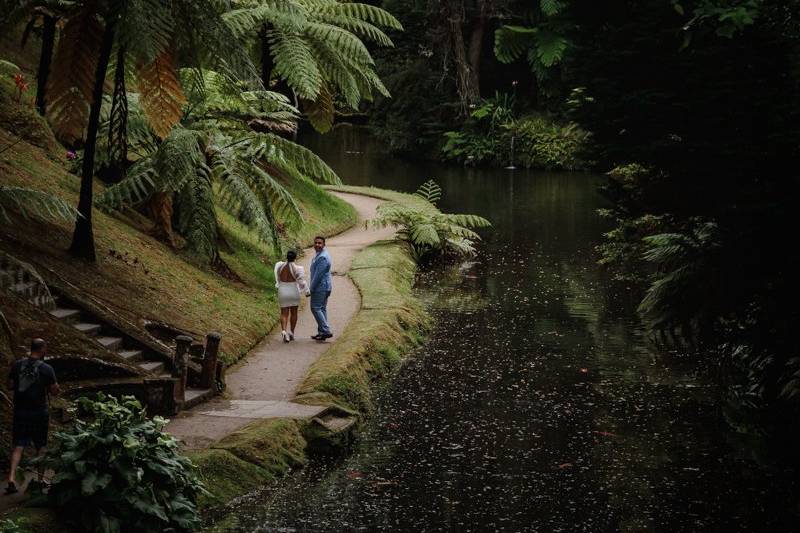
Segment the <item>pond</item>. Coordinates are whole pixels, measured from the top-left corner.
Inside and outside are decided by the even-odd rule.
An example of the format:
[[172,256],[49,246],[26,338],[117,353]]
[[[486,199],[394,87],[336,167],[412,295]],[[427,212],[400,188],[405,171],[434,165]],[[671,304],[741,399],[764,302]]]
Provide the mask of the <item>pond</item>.
[[610,226],[596,212],[605,203],[597,191],[601,178],[592,174],[469,168],[408,161],[383,155],[378,144],[358,128],[340,128],[325,137],[309,135],[302,141],[324,157],[347,183],[412,191],[431,177],[443,187],[442,210],[480,214],[493,222],[473,260],[421,273],[416,291],[436,319],[435,330],[378,396],[377,407],[352,456],[337,465],[316,465],[273,489],[246,499],[218,524],[214,531],[664,531],[797,531],[798,495],[796,473],[787,471],[757,443],[736,435],[723,422],[713,381],[683,354],[657,352],[647,341],[635,314],[636,291],[610,279],[597,265],[595,247]]

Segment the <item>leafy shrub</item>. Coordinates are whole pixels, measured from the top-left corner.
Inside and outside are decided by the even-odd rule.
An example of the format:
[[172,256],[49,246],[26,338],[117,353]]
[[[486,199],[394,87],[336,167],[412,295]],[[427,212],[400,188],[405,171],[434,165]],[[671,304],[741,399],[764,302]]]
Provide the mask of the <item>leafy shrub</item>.
[[[474,244],[481,237],[471,229],[491,226],[490,221],[475,215],[442,213],[435,209],[419,209],[405,206],[392,202],[379,205],[377,212],[378,217],[368,222],[374,227],[383,227],[392,226],[397,228],[397,238],[406,243],[409,247],[415,260],[420,262],[437,258],[468,256],[475,253]],[[432,180],[428,180],[415,194],[428,201],[432,208],[441,196],[441,188]]]
[[20,533],[22,530],[20,526],[23,524],[17,523],[14,519],[7,518],[0,521],[0,533]]
[[503,167],[509,163],[518,164],[528,168],[575,170],[585,169],[588,165],[584,157],[591,135],[574,123],[564,124],[544,115],[530,115],[516,120],[513,113],[513,98],[498,94],[494,98],[483,100],[472,113],[460,131],[449,131],[444,134],[447,140],[440,151],[445,159],[474,164],[486,163]]
[[529,168],[575,170],[585,169],[587,164],[583,157],[591,135],[574,123],[560,124],[549,118],[541,116],[530,116],[506,125],[509,135],[515,139],[514,162]]
[[78,419],[72,429],[55,433],[54,437],[57,444],[45,457],[45,465],[56,472],[49,494],[53,502],[71,519],[77,520],[81,529],[106,533],[127,531],[136,532],[191,531],[201,524],[195,502],[198,491],[203,490],[190,461],[179,454],[177,440],[161,431],[167,421],[159,417],[148,419],[142,405],[132,397],[124,397],[120,400],[100,394],[96,401],[85,398],[79,398],[79,412],[84,419]]

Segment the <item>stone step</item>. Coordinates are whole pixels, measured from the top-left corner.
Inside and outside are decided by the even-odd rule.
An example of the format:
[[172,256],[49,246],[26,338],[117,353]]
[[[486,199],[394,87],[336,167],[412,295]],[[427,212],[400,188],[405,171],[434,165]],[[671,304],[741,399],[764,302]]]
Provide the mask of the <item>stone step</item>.
[[128,361],[133,361],[137,360],[141,358],[143,354],[143,350],[122,350],[118,352],[119,356]]
[[49,312],[52,316],[58,319],[68,323],[75,323],[80,317],[80,310],[76,309],[62,308],[57,308]]
[[99,343],[108,349],[112,351],[116,351],[121,347],[123,342],[123,338],[119,337],[103,336],[96,339],[98,343]]
[[100,324],[90,323],[77,323],[72,325],[74,328],[88,335],[92,336],[96,335],[101,331],[102,327]]
[[185,399],[182,409],[188,409],[213,397],[215,392],[214,388],[204,389],[189,388],[185,392]]
[[149,361],[145,362],[138,363],[138,366],[149,372],[154,373],[158,373],[164,370],[164,366],[165,366],[163,362],[153,361]]

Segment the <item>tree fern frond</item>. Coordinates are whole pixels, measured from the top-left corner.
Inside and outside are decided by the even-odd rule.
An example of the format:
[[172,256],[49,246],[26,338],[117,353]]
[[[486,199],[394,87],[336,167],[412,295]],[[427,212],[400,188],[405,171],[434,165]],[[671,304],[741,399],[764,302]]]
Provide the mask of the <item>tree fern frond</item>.
[[491,226],[491,222],[484,218],[477,215],[467,214],[444,214],[445,217],[448,223],[471,228],[482,228]]
[[135,0],[137,1],[120,2],[124,10],[120,15],[124,22],[120,27],[119,41],[121,46],[125,48],[137,64],[148,64],[154,61],[168,49],[173,38],[175,27],[175,23],[169,2],[164,0]]
[[47,218],[56,220],[73,221],[80,216],[77,210],[61,198],[45,192],[34,189],[21,187],[0,185],[0,218],[10,224],[11,221],[5,209],[16,211],[26,218]]
[[551,17],[556,15],[562,11],[566,6],[566,2],[563,0],[540,0],[539,4],[541,12],[547,17]]
[[359,89],[359,86],[349,66],[341,55],[326,42],[314,39],[310,43],[314,53],[315,60],[320,66],[331,86],[336,89],[343,98],[350,108],[356,109],[361,99],[362,94]]
[[309,23],[304,28],[304,32],[307,36],[325,44],[329,47],[336,50],[345,57],[357,62],[357,63],[374,64],[374,61],[363,43],[353,34],[341,28],[330,24],[318,23]]
[[441,199],[442,194],[442,190],[435,180],[431,179],[421,185],[414,194],[434,205]]
[[344,17],[336,15],[330,15],[322,17],[323,22],[343,28],[358,36],[368,39],[383,47],[394,47],[394,43],[382,30],[370,23],[361,20]]
[[495,35],[495,40],[494,51],[498,60],[503,63],[511,63],[527,53],[530,48],[536,44],[536,36],[539,31],[535,28],[507,25],[496,30]]
[[387,11],[376,6],[361,3],[349,2],[332,2],[327,6],[320,8],[317,12],[320,16],[324,17],[331,14],[343,19],[358,20],[400,31],[403,31],[403,25],[392,15]]
[[536,35],[536,54],[539,61],[546,67],[551,67],[560,62],[563,58],[568,45],[568,40],[563,36],[551,31],[539,30]]
[[334,107],[333,96],[327,86],[323,86],[320,92],[319,97],[315,100],[301,100],[301,104],[304,112],[310,123],[314,129],[321,133],[326,133],[332,128],[334,117]]
[[156,175],[151,159],[147,158],[137,161],[128,171],[124,179],[118,183],[106,188],[95,200],[95,205],[99,208],[106,210],[115,209],[135,205],[143,201],[158,188],[156,184]]
[[166,51],[149,64],[141,66],[137,69],[138,84],[140,93],[140,104],[154,132],[162,139],[166,137],[170,131],[180,120],[183,114],[182,106],[186,103],[186,98],[183,92],[173,66],[173,59],[171,51]]
[[178,192],[177,199],[179,212],[178,223],[178,229],[186,239],[189,246],[204,257],[211,259],[217,256],[217,238],[218,234],[216,216],[214,209],[212,178],[210,170],[204,164],[196,168],[195,174],[187,180]]
[[318,97],[323,82],[323,78],[316,61],[305,39],[298,35],[274,31],[267,32],[271,47],[271,51],[275,64],[275,73],[285,79],[291,88],[302,98],[313,100]]
[[253,190],[248,183],[238,171],[236,164],[221,154],[217,154],[213,159],[213,173],[219,184],[219,193],[220,205],[247,226],[255,231],[261,240],[267,241],[274,236],[272,232],[274,225],[266,215],[263,201]]
[[439,245],[441,241],[439,234],[435,225],[430,223],[420,223],[413,226],[413,227],[410,231],[410,235],[413,243],[416,245],[422,245],[435,247]]
[[273,146],[277,149],[299,170],[309,176],[329,184],[340,184],[341,180],[329,166],[318,156],[313,152],[298,144],[274,134],[265,133],[255,135],[251,138],[249,143],[251,151],[256,159],[260,158],[259,154]]
[[56,53],[52,65],[52,72],[48,79],[48,115],[54,130],[62,140],[72,145],[82,138],[88,118],[97,61],[97,52],[100,48],[103,36],[103,28],[92,9],[86,7],[68,19],[62,30]]
[[251,177],[251,183],[267,201],[272,207],[275,213],[283,219],[290,222],[302,220],[302,213],[299,205],[294,197],[279,181],[274,178],[272,174],[276,174],[276,168],[265,165],[260,165],[256,164],[253,168],[254,171]]

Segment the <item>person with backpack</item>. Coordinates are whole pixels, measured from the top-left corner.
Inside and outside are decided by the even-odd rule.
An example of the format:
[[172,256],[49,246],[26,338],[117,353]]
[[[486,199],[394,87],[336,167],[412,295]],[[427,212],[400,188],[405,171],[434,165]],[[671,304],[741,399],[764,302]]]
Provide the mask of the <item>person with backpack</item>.
[[10,469],[8,477],[8,485],[5,490],[6,494],[12,494],[18,492],[16,484],[16,472],[22,457],[24,448],[32,444],[36,449],[37,456],[43,454],[47,443],[49,426],[49,395],[59,395],[60,391],[54,370],[51,366],[43,361],[46,351],[46,342],[41,338],[32,339],[30,356],[13,362],[9,377],[9,389],[13,390],[12,452]]

